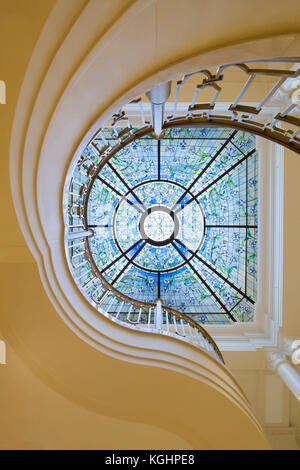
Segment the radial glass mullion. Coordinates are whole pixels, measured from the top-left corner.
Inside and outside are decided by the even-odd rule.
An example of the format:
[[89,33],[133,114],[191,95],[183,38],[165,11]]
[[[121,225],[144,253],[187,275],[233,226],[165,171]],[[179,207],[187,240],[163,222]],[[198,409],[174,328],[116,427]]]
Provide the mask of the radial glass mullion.
[[212,271],[199,260],[196,257],[191,260],[191,265],[195,267],[197,271],[205,280],[214,292],[216,295],[229,311],[244,297],[243,292],[236,289],[223,279],[218,276],[217,272]]
[[[115,290],[138,302],[153,303],[159,296],[164,304],[177,310],[204,324],[230,324],[234,321],[253,321],[255,309],[257,276],[258,196],[258,157],[255,151],[255,138],[246,132],[223,128],[193,128],[167,128],[165,137],[158,142],[149,134],[134,140],[120,149],[120,139],[111,128],[102,129],[83,152],[82,157],[74,167],[73,182],[68,200],[69,207],[67,220],[70,232],[82,231],[84,227],[83,188],[91,184],[85,216],[93,234],[87,239],[89,250],[84,254],[85,245],[68,248],[70,263],[80,286],[92,303],[104,295],[103,285],[111,284]],[[90,168],[100,164],[99,150],[106,143],[115,149],[115,153],[100,169],[98,174],[93,177]],[[121,310],[118,318],[127,321],[128,307]],[[144,321],[148,320],[147,313],[143,306]],[[98,277],[93,277],[96,268]]]
[[195,313],[209,312],[214,313],[222,312],[222,309],[211,294],[206,288],[204,284],[200,282],[193,271],[187,266],[181,268],[180,276],[172,276],[171,273],[161,273],[161,293],[164,300],[165,304],[184,313],[188,313],[192,308]]
[[92,255],[98,269],[101,271],[115,259],[120,255],[119,251],[116,246],[114,242],[112,234],[112,230],[108,227],[99,227],[94,230],[94,236],[89,240],[89,244]]
[[253,299],[256,299],[257,291],[257,247],[258,233],[258,229],[247,229],[247,267],[246,286],[248,295]]
[[105,165],[101,171],[101,178],[102,178],[106,181],[112,186],[124,195],[127,191],[127,188],[125,184],[118,177],[108,165]]
[[151,179],[157,179],[157,144],[155,139],[138,139],[122,149],[111,158],[111,162],[120,174],[132,188],[140,182]]
[[164,138],[161,143],[161,179],[169,179],[178,182],[188,188],[192,184],[195,177],[205,166],[210,160],[212,155],[217,149],[221,145],[222,141],[216,141],[201,139],[177,139],[173,140]]
[[154,273],[147,273],[147,276],[145,276],[143,271],[130,264],[126,269],[119,279],[115,282],[114,287],[119,290],[124,294],[139,301],[144,302],[154,302],[157,297],[157,275]]
[[258,160],[257,153],[248,158],[248,169],[247,174],[248,178],[247,187],[248,192],[247,211],[247,220],[249,225],[258,225]]
[[232,140],[232,144],[233,144],[245,155],[255,148],[256,142],[256,137],[252,134],[250,134],[244,131],[238,131],[237,133]]
[[232,311],[232,312],[238,320],[238,321],[243,322],[248,322],[254,319],[255,306],[249,302],[245,299],[243,299]]
[[245,284],[245,257],[246,245],[245,228],[231,228],[215,227],[207,229],[204,242],[199,254],[225,277],[230,279],[242,290],[244,290]]
[[111,225],[114,211],[120,199],[121,198],[108,187],[97,179],[96,179],[91,190],[88,203],[87,210],[87,215],[88,225]]
[[115,284],[115,280],[121,271],[128,265],[128,261],[125,257],[121,257],[119,260],[103,273],[103,278],[104,276],[105,280],[111,283]]
[[245,225],[247,221],[246,216],[246,162],[244,162],[236,168],[201,195],[200,200],[206,216],[206,225]]

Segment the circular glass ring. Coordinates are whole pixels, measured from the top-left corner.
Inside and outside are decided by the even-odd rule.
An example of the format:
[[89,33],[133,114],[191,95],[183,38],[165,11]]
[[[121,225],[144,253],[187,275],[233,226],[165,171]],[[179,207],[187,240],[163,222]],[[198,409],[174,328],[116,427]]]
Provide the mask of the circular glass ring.
[[164,246],[170,244],[177,236],[180,228],[178,216],[169,207],[158,205],[157,206],[153,206],[145,210],[141,215],[138,226],[142,239],[153,246]]

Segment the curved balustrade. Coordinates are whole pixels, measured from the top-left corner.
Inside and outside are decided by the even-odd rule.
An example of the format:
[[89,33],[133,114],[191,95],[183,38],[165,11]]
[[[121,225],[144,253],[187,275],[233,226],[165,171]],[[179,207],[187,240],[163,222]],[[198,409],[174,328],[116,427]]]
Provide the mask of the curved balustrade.
[[[300,63],[299,59],[279,60],[260,63],[243,63],[223,65],[216,70],[201,70],[187,75],[176,83],[176,91],[172,115],[167,118],[164,127],[176,126],[186,126],[190,122],[198,125],[223,126],[246,130],[274,141],[300,153],[300,142],[299,138],[300,130],[299,108],[300,100]],[[185,84],[192,77],[202,78],[201,82],[194,87],[194,94],[183,118],[178,111],[179,96]],[[226,77],[232,68],[237,69],[242,73],[242,85],[237,87],[236,97],[234,101],[224,103],[221,96],[228,95],[229,82]],[[249,102],[245,100],[245,96],[251,96],[251,91],[256,85],[258,79],[264,78],[264,91],[256,94],[255,102]],[[200,97],[208,98],[204,94],[209,88],[212,93],[211,102],[203,102]]]
[[[278,60],[261,63],[239,64],[224,65],[214,70],[201,70],[187,75],[172,85],[176,93],[166,105],[166,113],[171,112],[162,123],[163,130],[173,127],[229,127],[246,130],[286,146],[300,154],[300,139],[299,96],[297,92],[300,82],[296,80],[300,75],[300,59]],[[94,305],[99,311],[113,320],[132,328],[170,335],[203,347],[222,361],[222,357],[215,343],[201,326],[186,315],[164,306],[159,314],[159,306],[135,301],[121,294],[109,284],[99,272],[91,255],[87,239],[93,235],[93,230],[87,225],[87,204],[92,185],[100,170],[114,154],[136,139],[154,131],[151,125],[146,119],[144,98],[138,98],[122,109],[104,126],[113,130],[114,138],[109,141],[104,135],[103,129],[99,130],[89,143],[76,164],[65,201],[66,251],[71,271],[81,291]],[[228,85],[227,76],[231,68],[238,69],[244,77],[245,81],[237,91],[235,99],[228,102],[221,101],[222,96],[230,96],[225,92]],[[256,81],[262,77],[266,78],[263,95],[261,91],[254,102],[245,101]],[[187,94],[183,91],[189,81],[190,100],[187,102]],[[134,106],[139,111],[130,119],[129,115]],[[199,83],[194,84],[196,76],[200,79]],[[182,92],[185,99],[180,101]]]
[[69,238],[69,250],[74,254],[70,254],[71,268],[82,292],[89,300],[93,302],[98,311],[112,320],[122,325],[142,331],[164,334],[186,341],[194,345],[202,348],[215,356],[219,361],[224,362],[221,353],[216,344],[204,328],[187,316],[175,310],[168,307],[161,306],[159,301],[155,304],[144,304],[130,299],[106,288],[103,282],[94,274],[93,267],[86,258],[85,241],[84,241],[89,232],[77,232],[78,239]]
[[[166,104],[166,114],[170,113],[165,119],[162,126],[164,130],[171,127],[181,126],[186,127],[197,126],[230,127],[247,131],[256,134],[283,145],[300,154],[300,117],[299,113],[300,95],[300,58],[290,58],[247,63],[227,64],[213,70],[201,70],[185,75],[180,81],[173,81],[172,88],[176,88],[173,100]],[[133,133],[136,138],[153,131],[150,123],[146,118],[147,103],[141,96],[123,108],[103,127],[112,127],[119,144],[131,142]],[[102,161],[110,152],[111,143],[106,140],[100,129],[91,140],[89,145],[92,152],[100,155]],[[235,84],[236,95],[232,98],[232,83],[229,76],[233,69],[240,72],[239,82]],[[257,82],[263,80],[264,87],[256,91]],[[121,147],[116,146],[114,150],[118,151]],[[132,108],[137,110],[132,116]],[[188,83],[193,76],[193,83]],[[194,82],[199,77],[199,84]],[[137,127],[138,131],[134,132]]]

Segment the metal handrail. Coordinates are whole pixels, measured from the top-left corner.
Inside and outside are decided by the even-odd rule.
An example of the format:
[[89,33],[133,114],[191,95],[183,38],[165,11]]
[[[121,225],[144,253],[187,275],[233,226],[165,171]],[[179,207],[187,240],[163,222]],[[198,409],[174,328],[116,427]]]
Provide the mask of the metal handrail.
[[[260,62],[225,64],[215,70],[201,70],[185,75],[181,80],[172,83],[175,88],[175,97],[171,114],[165,118],[162,127],[163,131],[173,127],[228,127],[253,133],[280,144],[300,154],[300,138],[299,95],[295,95],[294,85],[300,76],[300,58],[265,60],[269,64],[269,68],[263,68]],[[135,140],[153,132],[152,126],[145,119],[142,97],[133,101],[138,104],[141,125],[135,128],[126,113],[126,106],[113,116],[109,123],[104,125],[113,129],[116,138],[115,145],[109,145],[102,133],[102,129],[98,130],[87,145],[90,154],[80,157],[77,163],[79,178],[71,178],[70,193],[71,200],[67,201],[65,214],[66,236],[66,250],[70,268],[79,287],[100,312],[106,294],[113,295],[118,301],[123,303],[117,318],[113,320],[138,328],[137,323],[130,321],[130,314],[125,322],[119,319],[125,306],[139,311],[141,321],[143,309],[154,309],[156,304],[137,301],[121,293],[108,283],[98,269],[90,252],[87,216],[87,205],[92,186],[100,170],[114,154]],[[226,78],[229,68],[236,68],[244,75],[245,81],[237,92],[235,99],[223,106],[220,97],[226,88]],[[189,317],[167,306],[163,306],[163,311],[180,321],[185,322],[205,339],[219,358],[223,360],[217,346],[203,327]],[[255,104],[243,101],[246,93],[252,88],[257,76],[271,78],[275,80]],[[192,76],[200,81],[194,85],[194,91],[185,114],[180,114],[178,110],[182,88]],[[285,94],[287,98],[283,109],[279,110],[278,106],[268,107],[282,88],[292,90]],[[208,102],[201,101],[201,97],[208,89],[214,93],[212,99]],[[288,70],[281,69],[279,65],[284,62],[290,64]],[[170,334],[183,338],[183,335],[176,333],[169,327]],[[78,231],[82,233],[82,237],[75,235]],[[72,234],[73,239],[67,237]],[[154,330],[152,323],[150,328]]]
[[162,307],[168,312],[178,318],[183,319],[188,323],[194,328],[196,328],[211,345],[216,352],[222,359],[223,363],[224,362],[222,356],[222,355],[217,345],[213,339],[208,333],[201,325],[191,318],[184,314],[176,310],[166,306]]
[[[106,290],[106,295],[111,296],[107,307],[104,302],[99,302],[97,307],[100,312],[114,321],[122,325],[145,332],[158,333],[174,337],[183,340],[203,349],[217,358],[220,362],[224,363],[222,355],[215,342],[205,329],[192,319],[186,315],[173,309],[162,306],[162,316],[160,326],[158,326],[156,321],[158,304],[153,307],[138,307],[132,302],[125,301],[122,297],[117,296]],[[182,322],[188,326],[187,331],[183,329],[180,334],[178,327],[182,327]],[[172,326],[168,325],[168,315],[172,316],[173,322]],[[133,315],[137,316],[135,320],[129,318],[134,316]],[[175,321],[179,319],[179,324]]]

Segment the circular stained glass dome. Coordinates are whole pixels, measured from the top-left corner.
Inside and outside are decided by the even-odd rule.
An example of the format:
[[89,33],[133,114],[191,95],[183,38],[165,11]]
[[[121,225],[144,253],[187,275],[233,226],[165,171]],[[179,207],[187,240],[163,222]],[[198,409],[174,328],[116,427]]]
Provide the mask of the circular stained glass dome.
[[162,246],[170,243],[175,237],[174,233],[175,229],[175,223],[174,221],[175,217],[175,213],[169,213],[167,206],[153,206],[145,211],[139,224],[139,229],[140,233],[143,237],[149,243],[155,246]]
[[[91,235],[84,241],[85,250],[82,256],[79,248],[69,252],[75,276],[83,288],[89,283],[92,275],[96,276],[105,287],[136,302],[152,304],[159,298],[166,305],[190,316],[200,323],[229,323],[233,321],[248,321],[253,318],[256,295],[257,223],[257,203],[258,167],[254,136],[245,132],[222,128],[195,128],[169,128],[162,140],[153,139],[149,134],[139,135],[126,145],[120,144],[112,129],[103,129],[85,149],[75,168],[69,194],[70,214],[69,224],[73,226],[72,232],[77,232],[76,223],[83,220],[84,229]],[[101,160],[99,150],[104,141],[113,149]],[[83,191],[83,204],[76,206],[76,195]]]
[[[115,242],[119,250],[126,259],[130,259],[133,265],[147,272],[167,272],[178,268],[187,262],[177,253],[176,242],[189,249],[188,260],[199,249],[204,237],[204,217],[202,208],[200,203],[192,197],[191,203],[185,206],[176,203],[185,192],[185,188],[181,185],[164,181],[158,180],[137,185],[126,195],[116,207],[112,216],[113,220],[112,229]],[[92,191],[97,190],[98,181]],[[92,249],[92,254],[96,254],[96,249]],[[100,214],[100,208],[97,213]]]

